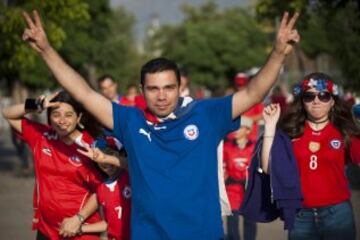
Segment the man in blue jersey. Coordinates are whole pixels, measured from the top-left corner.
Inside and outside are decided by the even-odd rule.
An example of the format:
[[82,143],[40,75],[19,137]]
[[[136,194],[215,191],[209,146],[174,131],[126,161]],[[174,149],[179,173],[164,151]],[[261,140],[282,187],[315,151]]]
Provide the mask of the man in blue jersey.
[[141,68],[141,87],[148,107],[147,112],[155,116],[155,120],[147,121],[146,114],[135,108],[130,108],[114,104],[91,88],[82,77],[66,64],[48,42],[38,13],[34,10],[32,19],[27,13],[23,13],[27,24],[23,37],[41,56],[62,86],[106,127],[113,130],[116,136],[124,145],[128,154],[130,178],[132,186],[132,206],[131,235],[133,239],[222,239],[223,235],[217,177],[217,159],[216,149],[220,141],[228,132],[238,128],[239,115],[261,100],[275,82],[286,55],[292,50],[293,44],[301,40],[294,27],[298,14],[291,17],[286,12],[283,16],[272,53],[264,66],[248,85],[231,96],[223,98],[197,101],[190,101],[179,97],[180,75],[176,64],[164,58],[151,60]]

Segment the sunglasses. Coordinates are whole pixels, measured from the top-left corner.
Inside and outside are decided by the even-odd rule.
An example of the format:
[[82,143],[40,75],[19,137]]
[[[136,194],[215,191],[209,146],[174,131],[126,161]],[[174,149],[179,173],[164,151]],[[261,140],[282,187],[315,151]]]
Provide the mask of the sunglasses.
[[302,99],[303,101],[308,103],[314,101],[317,96],[320,101],[325,103],[330,101],[332,97],[332,94],[330,92],[324,91],[322,91],[317,93],[311,92],[304,92],[302,95]]

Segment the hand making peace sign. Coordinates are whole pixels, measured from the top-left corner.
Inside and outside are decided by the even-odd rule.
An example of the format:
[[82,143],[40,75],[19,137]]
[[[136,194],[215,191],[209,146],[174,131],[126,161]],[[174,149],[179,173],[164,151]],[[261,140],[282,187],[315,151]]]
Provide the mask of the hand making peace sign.
[[297,31],[294,27],[299,15],[300,14],[296,13],[289,19],[289,15],[286,11],[283,16],[277,33],[275,45],[275,52],[279,54],[286,55],[292,51],[294,43],[298,43],[300,40],[300,36]]
[[26,12],[23,12],[23,16],[25,19],[27,24],[27,28],[24,31],[22,38],[25,41],[29,42],[30,46],[34,49],[39,53],[42,53],[47,49],[51,47],[49,43],[45,32],[39,15],[37,11],[35,10],[32,12],[33,18]]

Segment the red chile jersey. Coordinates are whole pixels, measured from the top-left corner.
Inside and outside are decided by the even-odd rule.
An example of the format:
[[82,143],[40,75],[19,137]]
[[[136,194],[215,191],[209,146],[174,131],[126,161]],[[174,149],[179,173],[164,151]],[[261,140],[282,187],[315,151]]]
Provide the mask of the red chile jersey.
[[100,185],[96,191],[98,203],[103,207],[104,213],[104,218],[108,225],[107,231],[109,240],[126,240],[130,239],[130,211],[131,191],[129,183],[129,178],[128,174],[125,170],[118,178],[110,182],[105,182]]
[[[258,103],[252,107],[246,112],[243,115],[244,117],[253,118],[256,116],[261,115],[264,108],[264,104],[262,103]],[[256,141],[258,137],[258,122],[253,121],[255,122],[253,122],[251,133],[248,136],[249,139],[255,142],[257,142]]]
[[244,194],[244,186],[247,176],[248,168],[250,165],[251,158],[254,148],[255,144],[251,141],[249,141],[243,150],[236,145],[232,142],[224,143],[224,161],[225,175],[227,176],[226,183],[226,189],[232,210],[238,210],[240,207],[243,200]]
[[125,96],[124,96],[119,100],[119,104],[125,106],[135,106],[135,100],[132,100],[128,98]]
[[[347,179],[345,175],[345,149],[343,136],[331,123],[327,124],[322,130],[318,131],[312,130],[308,123],[305,122],[304,135],[292,141],[294,152],[297,160],[300,173],[301,185],[304,196],[304,207],[308,208],[325,206],[339,203],[350,198],[350,192]],[[354,149],[355,146],[360,146],[359,139],[353,137],[350,147],[350,151],[354,160],[358,161],[360,157],[359,151],[355,152]]]
[[[58,138],[55,132],[46,125],[36,123],[24,118],[22,121],[22,132],[21,136],[29,145],[32,150],[34,157],[34,165],[36,178],[34,196],[34,210],[33,229],[39,230],[50,239],[63,239],[58,234],[59,225],[65,217],[70,217],[74,215],[81,209],[88,199],[92,192],[95,192],[97,187],[101,182],[100,175],[94,167],[91,161],[76,151],[78,147],[75,143],[71,145],[67,145]],[[97,235],[84,234],[71,239],[81,240],[100,239]],[[100,221],[100,215],[96,213],[88,218],[86,222],[89,223]],[[89,134],[84,133],[83,140],[90,139]]]

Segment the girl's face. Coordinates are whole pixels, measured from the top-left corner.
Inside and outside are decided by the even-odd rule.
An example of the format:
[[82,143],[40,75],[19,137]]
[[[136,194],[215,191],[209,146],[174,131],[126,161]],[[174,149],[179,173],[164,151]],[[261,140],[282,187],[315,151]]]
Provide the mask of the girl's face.
[[247,127],[243,126],[241,127],[236,131],[235,138],[238,140],[242,139],[247,138],[247,136],[250,132],[250,131]]
[[104,172],[110,177],[114,176],[117,172],[118,172],[119,168],[113,165],[105,163],[99,163],[98,165],[100,169]]
[[317,120],[319,121],[328,118],[329,113],[334,104],[334,100],[332,96],[329,92],[325,91],[320,92],[317,90],[313,88],[311,88],[303,94],[302,99],[304,106],[305,110],[310,118],[311,118],[316,121]]
[[75,131],[77,125],[80,120],[80,118],[75,111],[73,107],[69,104],[61,102],[59,106],[51,111],[50,116],[50,124],[52,127],[60,137],[64,137],[67,136]]

